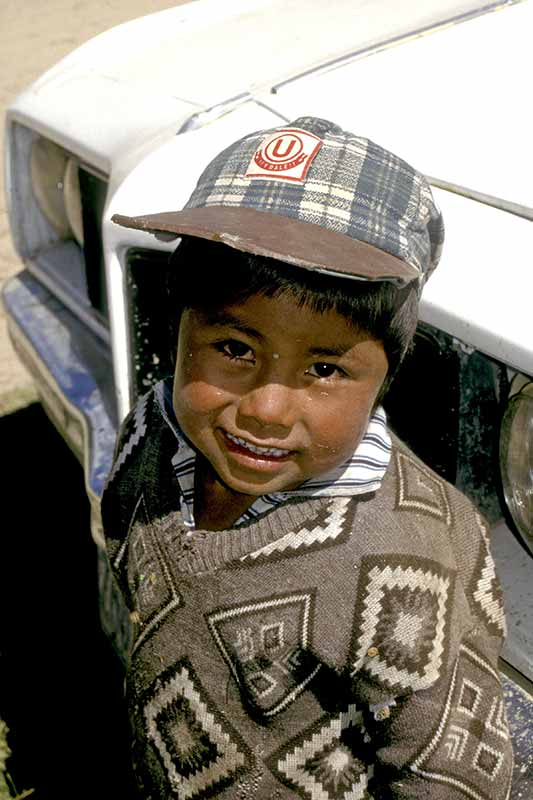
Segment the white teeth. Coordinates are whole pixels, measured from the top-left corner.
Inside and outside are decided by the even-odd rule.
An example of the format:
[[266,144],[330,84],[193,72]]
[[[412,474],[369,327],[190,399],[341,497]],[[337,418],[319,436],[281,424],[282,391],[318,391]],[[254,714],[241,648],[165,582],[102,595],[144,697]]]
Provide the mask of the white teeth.
[[242,447],[258,455],[278,456],[283,456],[287,454],[289,450],[277,448],[260,447],[255,445],[253,445],[245,440],[226,432],[226,436],[233,442]]

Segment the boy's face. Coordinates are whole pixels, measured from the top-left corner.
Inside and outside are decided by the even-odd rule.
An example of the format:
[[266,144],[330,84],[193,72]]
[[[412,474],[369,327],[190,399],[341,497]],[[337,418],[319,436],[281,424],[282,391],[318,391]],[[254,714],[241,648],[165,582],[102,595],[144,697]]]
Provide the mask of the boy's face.
[[350,456],[365,432],[370,414],[388,369],[387,359],[381,343],[358,331],[336,312],[317,313],[306,307],[300,307],[290,293],[274,298],[255,296],[240,304],[223,307],[212,312],[186,310],[181,318],[173,397],[173,403],[179,424],[187,437],[205,457],[221,481],[235,492],[254,496],[295,488],[306,480],[326,472]]

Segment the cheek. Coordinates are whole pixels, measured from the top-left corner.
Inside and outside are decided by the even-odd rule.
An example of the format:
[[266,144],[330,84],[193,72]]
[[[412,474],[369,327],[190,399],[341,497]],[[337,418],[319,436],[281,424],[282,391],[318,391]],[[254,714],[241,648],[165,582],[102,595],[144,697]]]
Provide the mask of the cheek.
[[192,380],[186,382],[176,381],[174,387],[174,407],[179,420],[180,415],[207,415],[220,408],[228,402],[227,392],[213,385],[201,380]]
[[174,378],[174,390],[173,395],[174,407],[179,423],[201,417],[208,417],[220,411],[232,402],[234,394],[221,373],[218,359],[213,359],[212,353],[201,350],[195,350],[191,347],[192,352],[184,351],[178,363]]
[[323,416],[317,423],[313,433],[313,444],[317,451],[322,451],[324,456],[339,457],[343,459],[350,455],[359,442],[367,424],[368,416],[361,414],[355,414],[352,409],[350,413]]
[[340,402],[322,407],[321,413],[315,413],[310,433],[313,450],[316,458],[340,462],[349,457],[360,441],[367,427],[371,412],[373,400],[373,396],[351,393],[346,397],[341,399]]

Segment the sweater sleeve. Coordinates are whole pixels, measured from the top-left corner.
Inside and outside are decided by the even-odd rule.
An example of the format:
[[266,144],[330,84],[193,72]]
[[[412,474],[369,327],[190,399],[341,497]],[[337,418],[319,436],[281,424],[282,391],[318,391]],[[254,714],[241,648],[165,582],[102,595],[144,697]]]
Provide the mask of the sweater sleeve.
[[101,501],[101,513],[108,556],[125,602],[130,611],[134,609],[127,578],[127,565],[123,555],[131,525],[139,506],[139,494],[141,490],[143,451],[147,428],[147,417],[151,398],[146,394],[123,420],[118,433],[112,467],[107,479]]
[[509,795],[513,765],[512,747],[506,716],[505,704],[498,666],[498,661],[505,633],[505,623],[501,594],[490,550],[488,526],[464,498],[458,514],[463,528],[455,543],[468,541],[469,545],[456,550],[457,576],[455,603],[459,608],[455,624],[460,630],[458,637],[451,636],[449,652],[443,655],[436,680],[426,687],[415,691],[396,692],[363,674],[359,681],[358,695],[365,699],[365,726],[375,757],[374,774],[369,788],[372,798],[401,800],[424,798],[435,800],[505,800]]
[[390,704],[378,703],[368,709],[364,723],[375,754],[374,774],[370,789],[372,798],[401,800],[424,798],[435,800],[462,800],[467,797],[482,800],[504,800],[508,797],[512,773],[513,759],[501,684],[494,664],[500,643],[480,631],[465,638],[449,670],[434,687],[402,697],[391,698]]

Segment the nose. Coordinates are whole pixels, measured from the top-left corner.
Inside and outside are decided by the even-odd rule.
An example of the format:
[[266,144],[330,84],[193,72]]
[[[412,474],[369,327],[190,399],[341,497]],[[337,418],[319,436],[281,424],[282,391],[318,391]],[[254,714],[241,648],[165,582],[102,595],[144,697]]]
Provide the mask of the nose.
[[294,425],[297,398],[295,397],[297,390],[281,383],[270,382],[255,387],[249,391],[241,398],[239,406],[239,415],[243,417],[249,427],[255,426],[263,435],[278,436],[286,435]]

